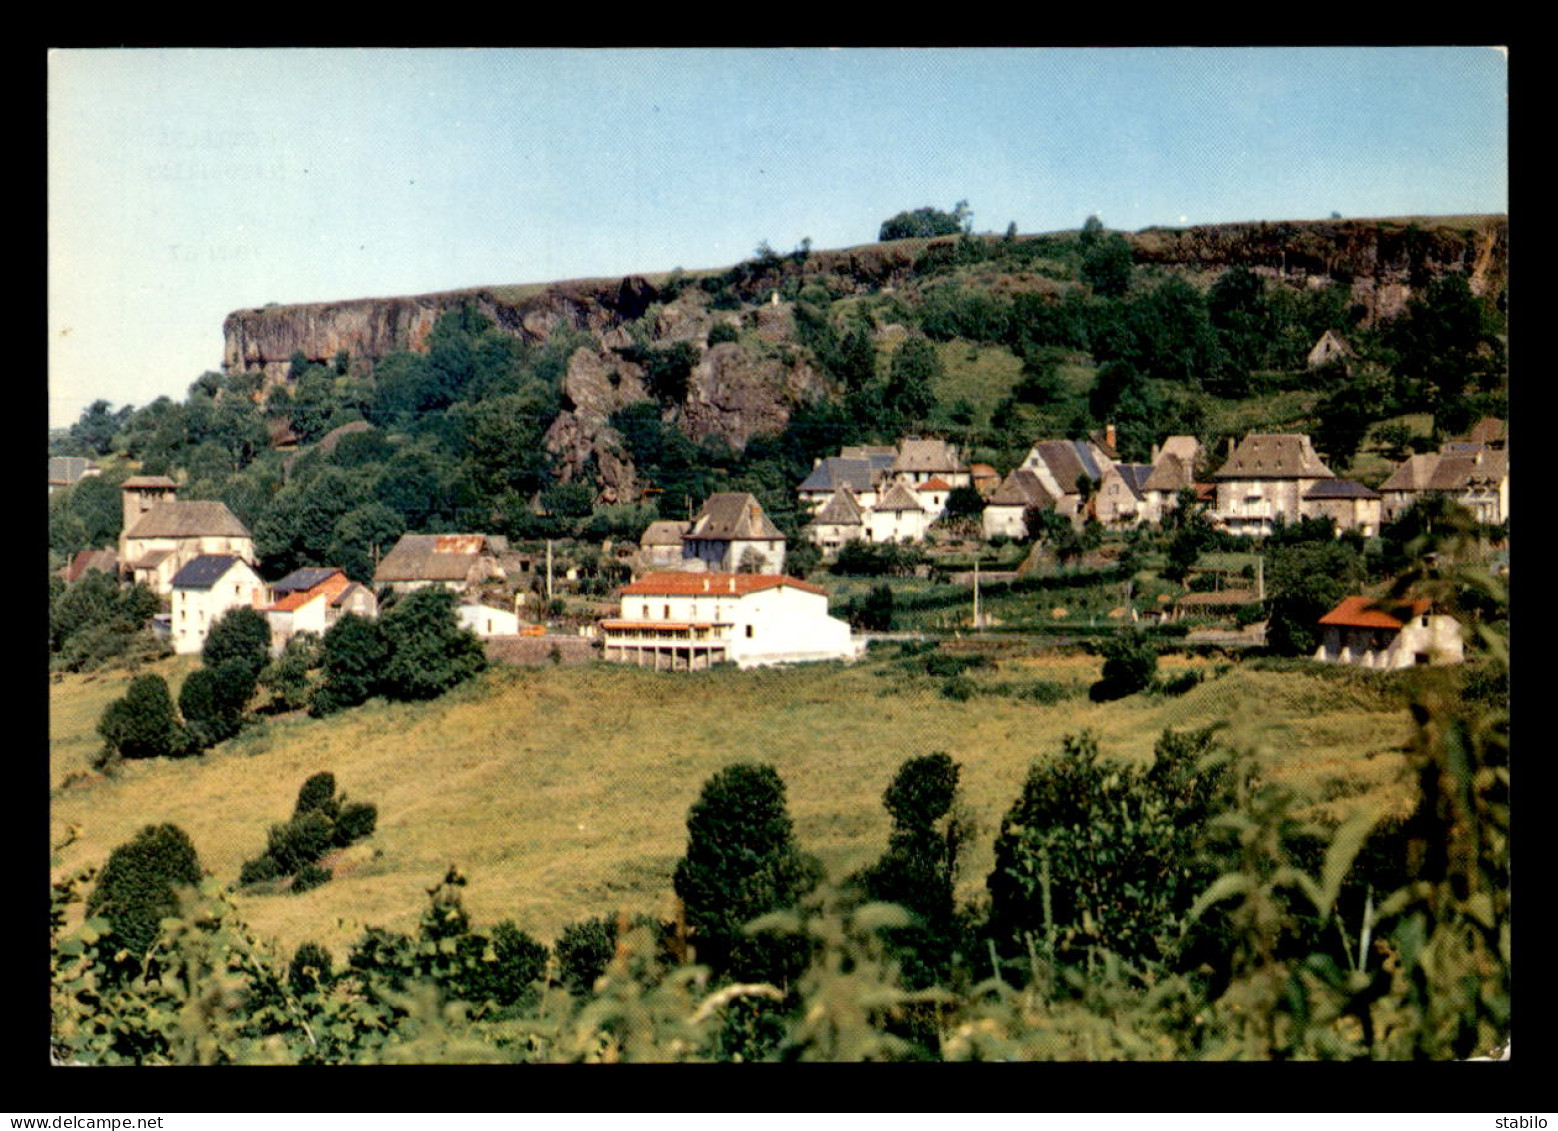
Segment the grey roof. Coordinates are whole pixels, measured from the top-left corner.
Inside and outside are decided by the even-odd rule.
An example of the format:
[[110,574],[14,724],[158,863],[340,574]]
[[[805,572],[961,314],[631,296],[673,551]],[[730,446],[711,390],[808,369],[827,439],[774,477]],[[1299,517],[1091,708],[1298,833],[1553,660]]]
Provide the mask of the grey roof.
[[909,438],[901,442],[897,456],[892,466],[893,472],[928,473],[948,472],[955,473],[966,470],[958,459],[952,444],[942,440]]
[[149,488],[166,489],[177,488],[178,484],[175,480],[166,476],[136,476],[125,479],[121,485],[121,489],[136,489]]
[[905,485],[901,483],[897,483],[888,491],[884,497],[875,504],[872,511],[924,511],[924,508]]
[[1303,494],[1303,498],[1307,500],[1338,499],[1378,499],[1382,496],[1377,492],[1355,481],[1336,479],[1317,483]]
[[1135,498],[1141,499],[1147,481],[1154,469],[1151,465],[1141,464],[1116,464],[1113,470],[1118,473]]
[[710,495],[683,539],[720,541],[743,540],[784,540],[784,535],[763,512],[761,506],[753,494],[730,492]]
[[86,457],[56,456],[48,459],[48,477],[50,483],[74,484],[90,471],[96,469],[96,464]]
[[640,547],[646,547],[654,545],[680,547],[685,534],[691,525],[689,522],[670,520],[655,520],[647,526],[640,540]]
[[1252,433],[1245,437],[1214,477],[1220,479],[1266,479],[1333,478],[1334,474],[1318,458],[1307,435]]
[[480,558],[493,555],[486,536],[478,534],[406,534],[379,563],[374,575],[375,583],[398,581],[465,581]]
[[189,501],[173,500],[160,503],[143,514],[126,535],[127,539],[202,537],[215,536],[249,538],[251,534],[225,504],[219,501]]
[[1055,501],[1044,487],[1037,474],[1028,468],[1018,468],[1009,474],[987,501],[989,505],[1002,506],[1030,506],[1049,507]]
[[1174,492],[1193,485],[1193,478],[1189,461],[1184,460],[1174,450],[1161,453],[1157,462],[1141,485],[1143,490]]
[[839,526],[863,524],[863,512],[852,491],[846,486],[835,492],[817,514],[809,525],[815,526],[826,525],[835,525]]
[[1075,440],[1038,441],[1033,447],[1032,454],[1043,462],[1062,491],[1067,494],[1075,494],[1075,484],[1079,476],[1084,474],[1096,483],[1103,478],[1103,471],[1095,457],[1093,445],[1085,441]]
[[322,583],[335,574],[342,571],[336,567],[305,567],[293,571],[270,587],[278,595],[301,591],[307,591]]
[[183,566],[173,577],[171,583],[174,588],[191,589],[208,589],[218,581],[232,568],[242,560],[238,556],[226,554],[198,555]]
[[838,457],[828,457],[815,466],[799,487],[799,491],[830,492],[846,486],[856,492],[869,491],[885,469],[865,458],[857,459]]

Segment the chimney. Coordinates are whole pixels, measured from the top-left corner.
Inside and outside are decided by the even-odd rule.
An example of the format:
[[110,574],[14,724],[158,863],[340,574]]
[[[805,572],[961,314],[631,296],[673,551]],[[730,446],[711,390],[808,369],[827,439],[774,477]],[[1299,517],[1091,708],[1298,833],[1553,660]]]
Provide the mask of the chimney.
[[1112,451],[1116,449],[1116,426],[1112,423],[1107,423],[1105,429],[1105,442],[1108,448]]
[[731,576],[728,580],[729,593],[734,594],[736,591],[735,577]]

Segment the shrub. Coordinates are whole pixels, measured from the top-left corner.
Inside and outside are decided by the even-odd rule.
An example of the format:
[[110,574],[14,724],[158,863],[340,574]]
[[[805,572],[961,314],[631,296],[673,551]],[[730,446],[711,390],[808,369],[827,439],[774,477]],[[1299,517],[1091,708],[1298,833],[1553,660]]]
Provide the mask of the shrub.
[[206,668],[216,668],[228,661],[239,661],[250,670],[251,679],[257,679],[259,674],[269,664],[271,637],[269,622],[264,614],[253,608],[242,607],[232,609],[221,615],[212,625],[202,650],[202,662]]
[[598,917],[593,919],[567,925],[556,942],[554,949],[559,965],[559,978],[568,991],[578,997],[588,997],[597,981],[604,973],[615,952],[617,932],[616,920],[608,917]]
[[334,844],[342,847],[371,835],[376,827],[377,810],[375,804],[364,802],[347,802],[341,806],[335,825]]
[[165,680],[157,674],[145,674],[132,679],[124,697],[110,703],[99,720],[98,730],[108,747],[124,758],[141,758],[177,756],[187,751],[187,736],[175,713],[172,699]]
[[293,821],[310,812],[319,811],[334,822],[339,812],[339,804],[336,798],[336,781],[333,774],[324,770],[309,777],[300,789],[292,817]]
[[440,587],[416,590],[397,603],[379,622],[388,654],[381,673],[381,687],[389,697],[402,700],[424,700],[434,698],[486,668],[484,646],[474,634],[460,625],[455,611],[457,599],[453,593]]
[[708,343],[710,347],[719,344],[729,342],[735,342],[739,340],[739,330],[727,321],[721,320],[715,322],[710,329],[708,337]]
[[1095,701],[1118,699],[1148,688],[1156,675],[1157,661],[1157,648],[1137,630],[1126,630],[1107,640],[1100,648],[1105,658],[1100,680],[1090,688],[1090,696]]
[[201,871],[195,850],[187,834],[171,823],[145,827],[132,841],[113,849],[84,908],[88,918],[100,916],[109,922],[116,957],[108,965],[115,976],[132,976],[140,971],[142,962],[159,936],[161,920],[178,912],[178,888],[199,883]]
[[255,676],[248,662],[239,658],[230,658],[213,667],[203,667],[189,674],[180,690],[179,708],[189,733],[190,746],[198,751],[235,736],[242,727],[245,709],[256,688]]
[[286,823],[272,826],[268,835],[267,854],[274,859],[283,874],[295,875],[306,865],[315,862],[332,844],[333,823],[323,813],[312,811]]
[[294,878],[290,889],[293,894],[299,894],[321,886],[332,878],[332,873],[330,869],[324,868],[314,863],[308,863],[299,868]]
[[272,856],[267,854],[245,862],[241,867],[239,881],[241,885],[248,885],[268,882],[279,878],[282,874],[280,867]]
[[333,979],[331,955],[323,947],[311,942],[304,942],[299,947],[289,965],[287,982],[290,989],[299,995],[316,992],[329,986]]

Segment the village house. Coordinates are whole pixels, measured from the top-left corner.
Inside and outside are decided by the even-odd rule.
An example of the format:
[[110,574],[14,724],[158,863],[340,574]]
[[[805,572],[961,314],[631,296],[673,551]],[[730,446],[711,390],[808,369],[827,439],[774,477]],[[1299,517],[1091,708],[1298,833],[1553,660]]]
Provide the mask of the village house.
[[1055,499],[1045,488],[1037,473],[1030,468],[1020,467],[1011,472],[988,499],[982,515],[982,528],[985,539],[1004,537],[1020,540],[1029,537],[1025,517],[1028,508],[1048,509],[1053,507]]
[[804,509],[815,514],[841,489],[848,488],[862,507],[869,507],[877,501],[880,486],[888,477],[896,456],[892,449],[867,449],[857,456],[829,457],[819,460],[797,490],[798,497]]
[[904,483],[896,482],[875,505],[864,512],[863,519],[866,540],[875,543],[921,541],[936,517],[925,509],[914,490]]
[[265,585],[247,561],[235,554],[202,554],[190,560],[171,579],[171,630],[174,649],[177,654],[200,653],[213,623],[229,610],[236,608],[261,608],[265,602]]
[[128,478],[122,485],[122,528],[118,551],[120,568],[164,597],[171,593],[173,576],[184,566],[202,555],[236,555],[252,566],[256,561],[252,537],[239,519],[220,501],[181,501],[176,498],[177,484],[170,478],[157,476]]
[[1141,521],[1155,524],[1162,521],[1163,516],[1177,507],[1181,490],[1195,487],[1194,473],[1202,452],[1201,444],[1193,435],[1174,435],[1165,439],[1162,445],[1153,445],[1150,462],[1151,471],[1141,485],[1142,500]]
[[1429,664],[1455,664],[1463,661],[1464,649],[1460,627],[1454,617],[1432,613],[1429,600],[1396,601],[1351,595],[1319,620],[1323,638],[1313,658],[1323,662],[1352,664],[1363,667],[1390,670]]
[[1084,518],[1083,495],[1079,482],[1089,483],[1089,491],[1095,489],[1115,462],[1097,441],[1089,440],[1049,440],[1036,442],[1020,466],[1033,472],[1053,501],[1056,512],[1079,523]]
[[73,583],[87,572],[95,570],[117,577],[119,570],[119,561],[116,552],[110,549],[88,550],[78,551],[64,567],[57,571],[57,575],[68,583]]
[[1320,369],[1333,364],[1342,366],[1346,371],[1350,372],[1352,362],[1356,360],[1357,355],[1350,345],[1336,331],[1328,329],[1319,338],[1306,356],[1306,368],[1310,370]]
[[971,472],[959,459],[956,448],[945,440],[912,438],[902,440],[890,471],[891,478],[910,487],[917,487],[930,480],[939,479],[950,487],[969,486],[972,482]]
[[1142,521],[1146,515],[1145,484],[1153,470],[1152,465],[1116,463],[1105,473],[1092,502],[1095,517],[1105,525],[1133,525]]
[[1429,495],[1443,495],[1469,509],[1478,522],[1494,526],[1507,520],[1509,513],[1508,453],[1506,449],[1465,442],[1459,445],[1447,443],[1440,452],[1415,454],[1402,463],[1380,487],[1384,521],[1393,521],[1416,501]]
[[406,534],[378,564],[372,580],[376,589],[388,587],[402,594],[431,585],[440,585],[457,593],[492,579],[502,580],[506,577],[498,555],[507,546],[484,534]]
[[72,486],[84,478],[100,475],[102,470],[96,463],[85,457],[59,456],[48,458],[48,492],[51,496],[58,490]]
[[633,571],[639,574],[680,568],[683,557],[684,537],[692,523],[672,520],[657,520],[650,523],[640,538],[638,551],[633,564]]
[[351,581],[341,569],[330,567],[309,567],[296,570],[269,586],[268,603],[263,609],[271,629],[272,652],[279,655],[291,638],[302,631],[322,635],[346,612],[374,618],[378,610],[377,600],[373,592],[363,585]]
[[756,498],[751,493],[717,493],[710,496],[683,535],[683,569],[716,572],[751,572],[778,575],[784,570],[785,536],[766,515]]
[[1307,435],[1251,433],[1233,449],[1224,465],[1213,475],[1216,482],[1216,504],[1212,514],[1229,532],[1242,535],[1263,536],[1270,534],[1277,519],[1293,524],[1304,517],[1304,497],[1318,482],[1336,477],[1319,459]]
[[821,587],[783,575],[675,572],[649,575],[622,589],[619,617],[600,622],[604,659],[664,670],[700,670],[721,662],[735,662],[739,667],[855,658],[864,645],[851,639],[849,624],[828,615],[828,593]]
[[802,531],[807,539],[822,550],[824,557],[831,558],[849,541],[865,540],[864,510],[851,490],[846,486],[839,489],[817,513]]
[[1379,532],[1382,514],[1382,497],[1380,493],[1352,480],[1335,479],[1319,481],[1304,494],[1301,509],[1304,518],[1330,518],[1338,531],[1356,531],[1366,537],[1372,537]]
[[456,612],[460,625],[484,639],[501,636],[515,636],[519,634],[521,625],[518,615],[513,611],[475,603],[466,603],[457,607]]

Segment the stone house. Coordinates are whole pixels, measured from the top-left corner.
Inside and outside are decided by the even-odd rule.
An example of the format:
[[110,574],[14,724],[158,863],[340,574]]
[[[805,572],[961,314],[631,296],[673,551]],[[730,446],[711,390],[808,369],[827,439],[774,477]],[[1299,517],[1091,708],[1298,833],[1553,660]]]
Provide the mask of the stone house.
[[1306,357],[1306,368],[1310,370],[1319,369],[1331,364],[1339,364],[1350,371],[1351,363],[1357,359],[1356,353],[1345,340],[1336,331],[1328,329],[1321,335]]
[[839,489],[817,513],[804,529],[805,536],[822,551],[825,557],[833,557],[847,542],[866,539],[864,510],[850,488],[846,486]]
[[1153,470],[1152,465],[1115,463],[1105,474],[1099,485],[1093,500],[1094,516],[1105,525],[1133,525],[1144,520],[1147,512],[1145,485]]
[[785,536],[766,515],[756,497],[749,493],[730,493],[711,494],[683,536],[683,569],[733,573],[745,570],[766,574],[782,574],[785,555]]
[[653,572],[680,567],[683,555],[683,538],[692,523],[670,520],[656,520],[649,524],[640,539],[638,552],[634,566],[636,572]]
[[52,495],[57,491],[73,485],[84,478],[100,475],[102,470],[96,463],[85,457],[65,456],[57,456],[48,458],[48,493]]
[[1054,499],[1054,510],[1078,523],[1085,517],[1079,483],[1084,477],[1095,489],[1115,462],[1096,441],[1090,440],[1050,440],[1036,442],[1020,466],[1035,473],[1046,492]]
[[200,653],[213,623],[229,610],[236,608],[260,608],[265,604],[266,587],[247,561],[235,554],[202,554],[190,560],[171,577],[171,634],[175,652],[179,654]]
[[1366,537],[1372,537],[1379,532],[1382,515],[1382,497],[1380,493],[1352,480],[1333,479],[1319,481],[1304,494],[1302,502],[1302,516],[1309,518],[1331,518],[1338,531],[1356,530]]
[[667,670],[699,670],[727,660],[742,667],[853,658],[863,650],[863,643],[852,640],[848,623],[828,615],[828,596],[822,587],[782,575],[672,572],[646,576],[622,589],[619,616],[600,623],[604,659]]
[[1433,614],[1429,600],[1396,601],[1351,595],[1318,621],[1323,638],[1313,657],[1317,661],[1348,664],[1377,669],[1394,670],[1418,665],[1462,663],[1465,653],[1459,624],[1452,616]]
[[1304,516],[1304,497],[1318,482],[1336,478],[1315,453],[1308,435],[1250,433],[1233,450],[1224,464],[1214,475],[1217,495],[1212,517],[1234,534],[1261,536],[1269,534],[1278,518],[1292,524]]
[[1495,526],[1509,517],[1509,467],[1507,450],[1480,445],[1469,445],[1470,450],[1446,444],[1440,452],[1416,454],[1404,461],[1380,487],[1383,521],[1392,521],[1419,499],[1434,494],[1446,496],[1470,510],[1479,522]]
[[903,482],[898,482],[888,489],[882,498],[864,513],[863,520],[866,539],[874,543],[921,541],[935,518],[921,503],[916,492]]
[[972,485],[972,476],[968,467],[962,463],[953,444],[942,440],[910,437],[901,441],[890,471],[891,479],[915,488],[929,480],[938,479],[947,484],[948,488]]
[[342,569],[309,567],[296,570],[269,587],[269,603],[263,609],[271,628],[272,650],[278,656],[291,638],[302,631],[322,635],[343,615],[348,612],[367,617],[377,617],[378,603],[373,591],[349,579]]
[[896,456],[892,449],[862,449],[858,455],[830,457],[819,460],[797,490],[799,500],[805,509],[815,515],[839,489],[848,488],[862,507],[870,507],[877,500],[882,483],[888,478]]
[[983,537],[988,540],[1000,536],[1021,540],[1029,536],[1026,526],[1025,514],[1028,508],[1053,509],[1056,499],[1045,487],[1038,474],[1032,468],[1020,467],[1011,472],[990,496],[982,514]]
[[220,501],[181,501],[176,498],[177,485],[172,479],[160,477],[133,477],[122,484],[123,519],[118,551],[120,568],[161,595],[171,595],[173,576],[195,558],[207,555],[235,555],[251,565],[256,563],[252,536],[239,519]]
[[499,556],[501,547],[494,539],[482,534],[406,534],[378,563],[373,580],[375,589],[388,587],[401,594],[431,585],[439,585],[459,593],[491,579],[503,580],[505,575]]

